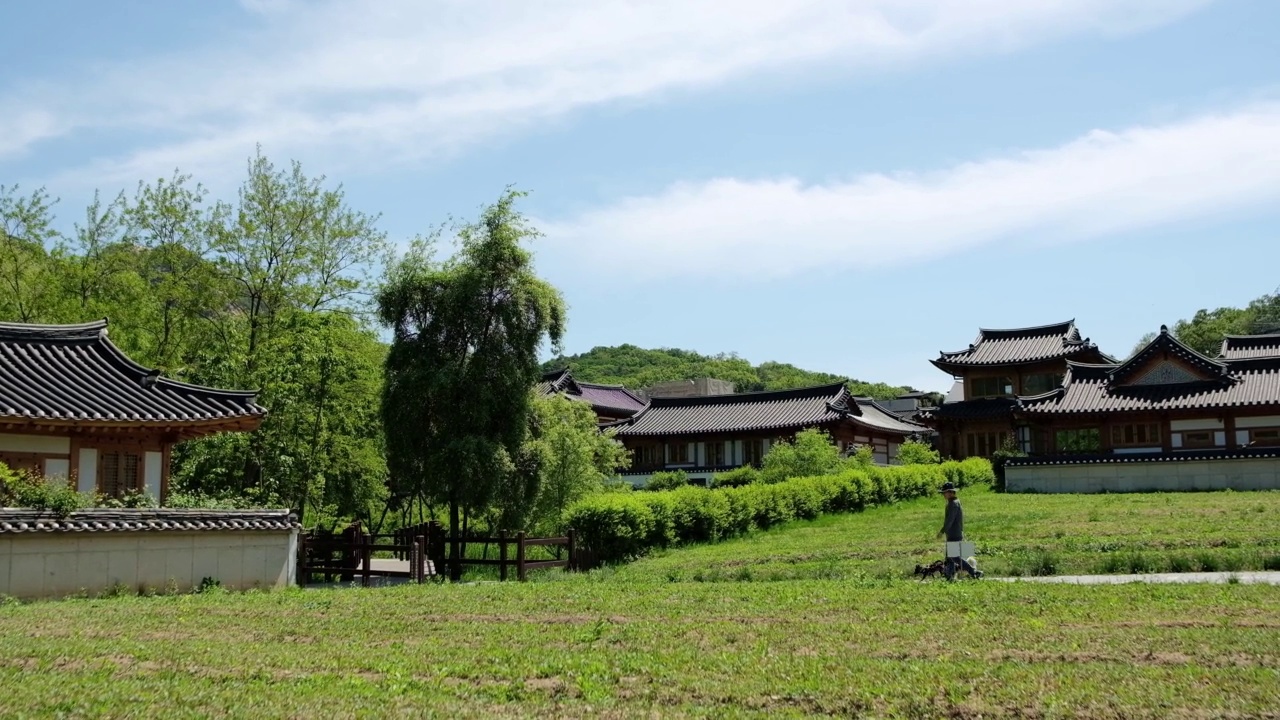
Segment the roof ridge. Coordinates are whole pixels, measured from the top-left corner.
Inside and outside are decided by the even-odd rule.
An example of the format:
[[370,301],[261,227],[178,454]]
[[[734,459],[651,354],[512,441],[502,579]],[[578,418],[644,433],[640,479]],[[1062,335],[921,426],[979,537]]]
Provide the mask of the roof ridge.
[[777,390],[756,391],[741,393],[672,397],[651,397],[648,404],[660,407],[676,407],[686,404],[692,405],[715,404],[722,401],[726,404],[791,399],[805,397],[818,397],[827,396],[847,390],[845,382]]
[[88,341],[93,340],[104,333],[108,325],[107,317],[98,320],[72,324],[44,324],[0,322],[0,340]]
[[[1075,328],[1075,319],[1073,318],[1066,321],[1051,323],[1043,325],[1017,328],[979,328],[979,339],[989,334],[1028,334],[1037,331],[1046,331],[1053,328],[1064,327],[1063,334],[1069,334],[1071,329]],[[1044,334],[1058,334],[1045,332]]]

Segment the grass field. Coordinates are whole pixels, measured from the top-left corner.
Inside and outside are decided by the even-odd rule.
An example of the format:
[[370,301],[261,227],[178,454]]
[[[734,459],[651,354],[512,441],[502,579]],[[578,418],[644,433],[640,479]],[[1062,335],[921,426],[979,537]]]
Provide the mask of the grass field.
[[587,716],[754,716],[853,715],[924,717],[1257,717],[1280,708],[1280,590],[1259,586],[1045,586],[1028,584],[795,581],[772,583],[645,583],[581,580],[573,582],[339,590],[71,601],[0,607],[0,715],[7,717],[335,717],[434,714],[441,717]]
[[[934,551],[940,502],[920,501],[790,527],[728,543],[674,551],[624,567],[583,575],[548,574],[541,582],[139,597],[0,605],[0,717],[687,717],[1043,717],[1135,718],[1280,717],[1280,588],[1239,584],[1071,586],[989,582],[925,583],[900,578],[915,558]],[[1051,547],[1067,570],[1084,569],[1107,553],[1182,553],[1244,558],[1273,552],[1278,494],[1240,493],[1082,497],[1006,496],[967,491],[963,496],[970,532],[1011,559]]]
[[[967,537],[977,542],[979,565],[988,575],[1101,574],[1153,572],[1280,570],[1280,492],[1242,492],[1075,495],[997,494],[981,488],[961,492]],[[675,550],[638,561],[617,571],[621,578],[664,578],[672,581],[888,578],[909,574],[915,564],[941,558],[941,543],[934,538],[941,524],[943,500],[930,497],[854,514],[829,516],[722,543]]]

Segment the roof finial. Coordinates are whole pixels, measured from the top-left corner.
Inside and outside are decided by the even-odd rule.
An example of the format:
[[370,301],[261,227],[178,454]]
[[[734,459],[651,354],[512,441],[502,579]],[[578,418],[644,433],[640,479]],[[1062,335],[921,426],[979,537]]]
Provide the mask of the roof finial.
[[1160,328],[1160,334],[1164,335],[1168,334],[1168,330],[1167,325],[1162,324]]

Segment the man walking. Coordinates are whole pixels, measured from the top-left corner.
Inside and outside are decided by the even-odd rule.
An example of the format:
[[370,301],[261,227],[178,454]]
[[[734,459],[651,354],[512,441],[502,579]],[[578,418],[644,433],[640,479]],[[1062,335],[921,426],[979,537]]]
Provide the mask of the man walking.
[[971,577],[978,578],[982,577],[982,573],[966,560],[960,557],[960,543],[964,540],[963,525],[963,511],[957,497],[957,489],[953,482],[946,482],[940,490],[947,502],[944,518],[944,524],[938,536],[945,536],[947,550],[945,559],[944,576],[949,580],[953,580],[958,568],[962,567]]

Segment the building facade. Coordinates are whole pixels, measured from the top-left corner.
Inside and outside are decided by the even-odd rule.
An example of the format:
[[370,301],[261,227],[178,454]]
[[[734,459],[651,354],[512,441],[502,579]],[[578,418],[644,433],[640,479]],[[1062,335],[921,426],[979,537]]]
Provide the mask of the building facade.
[[655,471],[684,470],[694,483],[707,484],[713,474],[746,465],[758,465],[774,443],[792,438],[803,429],[816,428],[828,432],[843,451],[859,446],[871,447],[878,463],[887,464],[895,462],[899,445],[910,437],[931,433],[927,427],[896,416],[868,398],[853,397],[842,383],[792,390],[692,397],[651,398],[646,406],[630,418],[605,426],[615,429],[617,438],[632,452],[632,467],[622,475],[636,485],[643,485]]
[[250,431],[258,428],[265,414],[252,392],[219,390],[170,380],[129,360],[108,338],[106,320],[78,325],[33,325],[0,323],[0,461],[13,468],[71,482],[79,490],[116,498],[132,492],[146,492],[162,502],[168,494],[170,449],[178,442],[224,431]]
[[941,353],[931,364],[953,377],[955,386],[945,402],[937,407],[922,411],[918,418],[938,431],[938,448],[945,458],[989,457],[1009,439],[1015,438],[1018,428],[1014,413],[1019,397],[1047,393],[1060,385],[1071,362],[1094,363],[1115,362],[1085,338],[1072,320],[1044,326],[1012,329],[980,329],[977,339],[964,350]]

